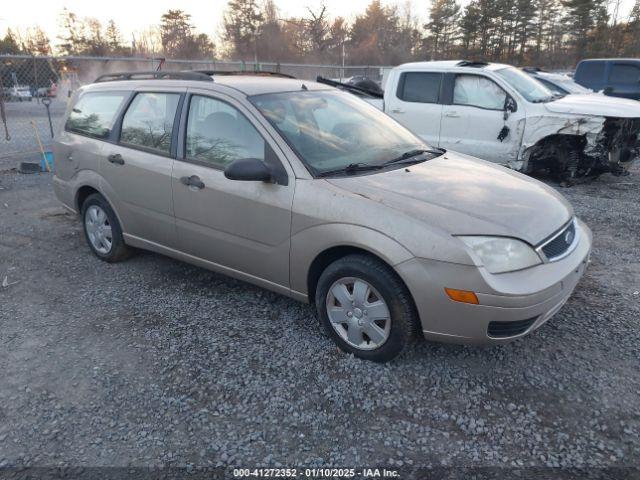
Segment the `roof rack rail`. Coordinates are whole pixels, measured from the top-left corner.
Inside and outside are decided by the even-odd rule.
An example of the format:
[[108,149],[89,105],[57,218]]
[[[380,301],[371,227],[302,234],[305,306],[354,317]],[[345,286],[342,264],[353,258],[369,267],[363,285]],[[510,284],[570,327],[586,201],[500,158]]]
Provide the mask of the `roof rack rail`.
[[365,95],[374,98],[384,98],[384,95],[378,91],[369,90],[369,89],[336,81],[321,76],[317,76],[316,82],[324,84],[349,91],[353,93],[361,95]]
[[99,83],[113,81],[147,79],[181,80],[192,80],[213,82],[213,79],[209,76],[200,72],[160,71],[139,71],[135,72],[122,72],[106,74],[99,76],[93,83]]
[[265,71],[229,71],[207,70],[194,70],[193,72],[204,74],[210,76],[214,75],[227,76],[237,75],[258,76],[270,76],[294,79],[297,78],[292,75],[287,74],[279,72]]
[[462,60],[456,64],[456,66],[463,67],[474,67],[481,68],[489,65],[489,63],[487,62],[482,61],[478,61]]

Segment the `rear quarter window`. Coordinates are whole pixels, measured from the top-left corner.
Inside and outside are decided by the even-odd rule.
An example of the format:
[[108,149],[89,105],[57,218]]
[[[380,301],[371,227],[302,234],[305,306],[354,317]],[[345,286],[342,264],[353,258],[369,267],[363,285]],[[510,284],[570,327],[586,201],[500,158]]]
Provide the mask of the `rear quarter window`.
[[72,132],[99,138],[108,138],[116,118],[117,113],[129,94],[125,92],[89,92],[84,94],[77,100],[69,114],[65,127],[66,130]]

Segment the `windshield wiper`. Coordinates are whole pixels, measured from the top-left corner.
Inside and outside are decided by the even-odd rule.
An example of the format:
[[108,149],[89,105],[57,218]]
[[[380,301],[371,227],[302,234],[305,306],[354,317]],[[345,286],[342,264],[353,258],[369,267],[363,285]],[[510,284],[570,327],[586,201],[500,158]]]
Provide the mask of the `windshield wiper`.
[[[405,152],[399,156],[390,160],[386,161],[383,165],[387,165],[395,163],[399,163],[413,158],[419,155],[425,154],[429,154],[440,155],[444,153],[444,150],[440,149],[434,150],[420,149],[416,149]],[[419,161],[414,159],[413,161]]]
[[344,167],[339,168],[318,173],[317,176],[322,177],[328,176],[336,174],[344,173],[348,174],[363,171],[377,170],[383,167],[380,165],[376,165],[363,163],[351,163]]

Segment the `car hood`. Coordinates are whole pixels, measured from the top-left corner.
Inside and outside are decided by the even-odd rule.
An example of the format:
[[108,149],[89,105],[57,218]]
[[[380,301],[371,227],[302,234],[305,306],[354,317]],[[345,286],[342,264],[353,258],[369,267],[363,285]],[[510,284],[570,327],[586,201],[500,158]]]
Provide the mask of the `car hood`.
[[630,118],[640,118],[640,102],[633,100],[619,98],[602,95],[584,94],[570,94],[557,100],[549,102],[545,104],[546,109],[554,113],[563,113],[581,115],[589,115],[609,117]]
[[412,217],[429,225],[455,235],[491,235],[516,237],[536,246],[570,220],[573,214],[572,208],[564,198],[553,189],[538,181],[503,167],[458,153],[448,152],[443,156],[421,163],[394,170],[372,174],[328,179],[331,184]]

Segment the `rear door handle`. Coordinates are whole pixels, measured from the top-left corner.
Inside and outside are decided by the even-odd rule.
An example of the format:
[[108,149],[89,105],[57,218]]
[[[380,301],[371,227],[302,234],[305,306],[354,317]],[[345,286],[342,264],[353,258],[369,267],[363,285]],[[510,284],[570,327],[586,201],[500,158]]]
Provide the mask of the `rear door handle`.
[[397,108],[393,109],[392,108],[391,112],[396,114],[400,114],[405,113],[405,111],[401,109]]
[[110,163],[121,165],[124,165],[124,161],[121,155],[122,154],[110,154],[107,158]]
[[189,187],[194,187],[194,188],[199,190],[204,188],[205,186],[204,182],[202,182],[198,176],[194,175],[193,175],[189,177],[181,177],[180,180],[181,183]]
[[457,112],[448,112],[444,113],[445,118],[446,117],[453,118],[460,118],[460,114]]

